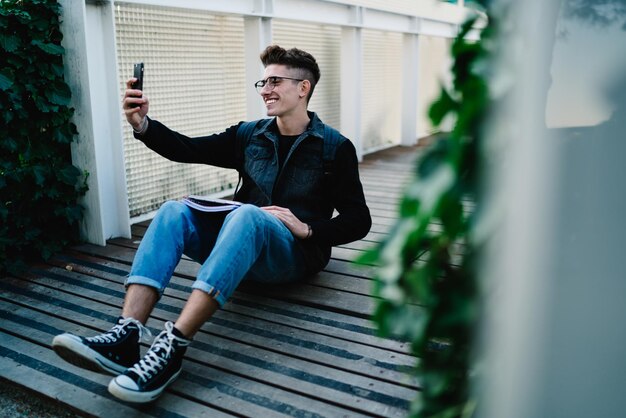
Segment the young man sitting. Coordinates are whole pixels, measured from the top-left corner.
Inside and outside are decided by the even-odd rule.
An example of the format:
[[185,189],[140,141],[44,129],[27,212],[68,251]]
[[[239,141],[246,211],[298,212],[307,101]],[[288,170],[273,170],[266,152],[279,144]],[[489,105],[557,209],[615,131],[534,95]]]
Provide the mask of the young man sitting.
[[[224,132],[203,137],[189,138],[147,117],[149,102],[146,96],[131,87],[134,79],[128,81],[123,106],[127,120],[132,125],[137,139],[156,152],[172,161],[209,164],[239,170],[243,184],[233,197],[244,204],[224,217],[197,211],[179,202],[165,202],[148,228],[136,254],[127,283],[127,291],[121,314],[116,324],[108,332],[87,338],[65,333],[55,337],[52,346],[60,356],[69,362],[87,369],[119,375],[109,384],[109,391],[118,398],[132,402],[149,402],[157,398],[179,375],[186,348],[203,324],[225,303],[243,279],[266,283],[295,282],[318,272],[328,263],[332,246],[360,239],[368,233],[371,221],[359,177],[356,151],[351,142],[323,123],[315,113],[307,111],[309,100],[320,77],[320,71],[314,56],[295,48],[287,50],[275,45],[265,49],[260,56],[265,68],[263,78],[255,84],[266,106],[269,119],[229,127]],[[139,340],[145,329],[144,325],[167,285],[183,253],[201,264],[192,292],[175,324],[168,322],[145,355],[140,357]]]

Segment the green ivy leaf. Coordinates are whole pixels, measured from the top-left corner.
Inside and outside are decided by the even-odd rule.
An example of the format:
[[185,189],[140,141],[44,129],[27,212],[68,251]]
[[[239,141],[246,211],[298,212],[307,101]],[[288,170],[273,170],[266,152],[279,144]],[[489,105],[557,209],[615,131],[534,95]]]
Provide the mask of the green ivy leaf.
[[457,197],[446,196],[444,205],[443,203],[440,217],[445,230],[450,237],[456,237],[461,231],[463,224],[463,208],[461,203]]
[[52,75],[57,77],[60,78],[64,76],[64,69],[62,65],[56,63],[52,63],[50,66],[51,74]]
[[65,50],[62,46],[54,44],[55,43],[47,43],[36,40],[35,40],[31,42],[31,44],[38,47],[45,52],[52,55],[63,55],[65,51]]
[[35,183],[39,186],[43,186],[46,176],[46,171],[47,171],[45,167],[40,165],[37,165],[32,167],[32,173],[35,179]]
[[434,296],[432,288],[430,284],[430,279],[434,274],[432,265],[426,264],[409,272],[406,276],[406,283],[412,294],[423,304],[427,306],[431,305],[431,300]]
[[56,251],[56,250],[51,248],[51,247],[46,246],[42,248],[41,254],[43,259],[46,260],[50,259],[54,254]]
[[69,105],[71,98],[71,91],[68,86],[64,83],[57,83],[52,90],[47,90],[45,94],[48,99],[53,103],[57,105],[65,106]]
[[438,169],[437,168],[447,160],[450,146],[449,147],[450,139],[446,136],[442,136],[426,151],[418,161],[417,173],[419,178],[425,178],[429,176]]
[[59,109],[59,107],[55,105],[50,103],[49,99],[47,100],[40,96],[36,95],[32,96],[32,98],[35,104],[38,109],[45,113],[53,112],[57,112]]
[[27,12],[21,9],[21,7],[10,4],[6,5],[4,3],[0,9],[0,15],[9,17],[13,16],[17,18],[23,23],[27,22],[30,18],[30,14]]
[[461,26],[457,39],[464,39],[467,34],[471,31],[474,25],[477,22],[478,18],[476,17],[472,17],[474,18],[470,18],[464,22]]
[[374,265],[378,260],[378,251],[376,250],[370,250],[372,251],[367,251],[361,255],[360,255],[356,261],[358,263],[364,265]]
[[31,226],[25,230],[24,233],[24,238],[29,241],[31,241],[40,236],[42,231],[41,229]]
[[64,183],[69,185],[73,185],[76,183],[77,179],[81,174],[81,171],[73,165],[66,165],[64,168],[58,171],[58,178]]
[[0,70],[0,90],[4,91],[7,90],[13,86],[14,82],[14,76],[10,69],[8,68],[4,68]]
[[407,217],[414,216],[418,213],[420,206],[419,200],[413,199],[407,199],[402,200],[399,210],[401,217],[405,218]]
[[68,144],[72,142],[73,140],[73,134],[69,133],[66,132],[65,129],[59,128],[60,129],[55,129],[52,136],[52,139],[56,142],[64,144]]
[[66,218],[70,224],[74,224],[78,222],[82,219],[83,212],[83,208],[81,206],[77,205],[76,206],[68,207],[65,212]]
[[448,114],[458,108],[458,104],[456,102],[444,88],[442,88],[439,98],[432,104],[429,110],[429,117],[434,125],[438,126]]
[[21,42],[18,36],[12,35],[0,35],[0,47],[6,52],[12,52],[16,51],[19,47]]
[[3,114],[3,118],[6,125],[7,125],[14,119],[15,115],[12,108],[11,108],[9,112],[4,112]]

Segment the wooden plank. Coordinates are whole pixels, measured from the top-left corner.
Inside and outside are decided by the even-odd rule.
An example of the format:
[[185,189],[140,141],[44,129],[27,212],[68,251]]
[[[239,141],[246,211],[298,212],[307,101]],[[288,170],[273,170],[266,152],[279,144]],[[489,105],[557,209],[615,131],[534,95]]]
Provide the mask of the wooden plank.
[[366,176],[362,178],[362,182],[365,191],[375,190],[378,191],[382,191],[382,190],[394,193],[396,197],[400,196],[410,182],[412,176],[403,176],[401,177],[397,176],[393,177],[376,175],[375,177],[370,177]]
[[349,341],[384,349],[390,352],[396,352],[402,354],[410,354],[409,345],[404,342],[387,338],[383,339],[376,336],[376,327],[370,321],[355,317],[286,302],[275,303],[261,296],[241,293],[235,296],[232,301],[232,310],[240,313],[247,314],[256,318],[261,317],[297,328],[304,329],[320,334],[342,339]]
[[361,166],[359,171],[361,179],[371,180],[386,179],[395,179],[404,180],[412,178],[415,171],[414,164],[406,164],[402,163],[397,166],[403,166],[403,169],[390,171],[380,167],[382,165],[366,163]]
[[371,201],[380,202],[397,202],[400,196],[396,191],[392,190],[388,190],[382,189],[378,190],[374,189],[365,189],[364,191],[365,197],[367,202]]
[[377,201],[368,201],[367,203],[370,210],[370,213],[373,218],[381,217],[394,218],[398,218],[399,216],[398,212],[400,200],[400,198],[396,199],[379,202]]
[[372,182],[364,184],[364,192],[367,199],[368,195],[372,196],[372,192],[376,192],[379,193],[375,196],[384,196],[388,201],[393,202],[398,201],[406,188],[407,182],[399,183],[388,181],[392,184],[385,184],[383,181],[375,183]]
[[354,294],[331,289],[326,289],[306,284],[292,284],[274,287],[269,287],[250,282],[241,284],[242,290],[256,294],[277,298],[294,303],[299,303],[311,307],[330,310],[335,312],[367,318],[371,317],[375,308],[375,301],[372,297]]

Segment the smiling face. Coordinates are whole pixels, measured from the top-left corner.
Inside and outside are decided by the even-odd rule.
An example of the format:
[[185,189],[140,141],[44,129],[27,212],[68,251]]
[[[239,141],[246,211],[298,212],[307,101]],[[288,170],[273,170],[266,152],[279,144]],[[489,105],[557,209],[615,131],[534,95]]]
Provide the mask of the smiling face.
[[[283,79],[272,88],[271,84],[267,83],[262,89],[260,93],[266,106],[268,116],[286,117],[298,112],[304,111],[306,115],[306,96],[308,92],[307,85],[308,81],[299,81]],[[283,65],[271,64],[266,67],[263,77],[264,81],[269,77],[283,77],[298,78],[297,71],[290,69]]]

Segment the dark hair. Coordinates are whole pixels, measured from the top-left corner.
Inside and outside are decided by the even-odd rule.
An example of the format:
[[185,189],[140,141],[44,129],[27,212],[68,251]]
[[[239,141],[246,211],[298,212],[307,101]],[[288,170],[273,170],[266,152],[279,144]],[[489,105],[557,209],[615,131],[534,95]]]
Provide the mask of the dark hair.
[[300,49],[294,48],[287,50],[277,45],[270,45],[259,55],[264,67],[274,64],[283,65],[290,69],[294,69],[298,71],[298,78],[309,80],[311,87],[310,91],[307,97],[307,102],[309,101],[315,87],[321,76],[319,67],[314,57],[310,54]]

